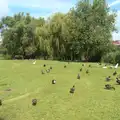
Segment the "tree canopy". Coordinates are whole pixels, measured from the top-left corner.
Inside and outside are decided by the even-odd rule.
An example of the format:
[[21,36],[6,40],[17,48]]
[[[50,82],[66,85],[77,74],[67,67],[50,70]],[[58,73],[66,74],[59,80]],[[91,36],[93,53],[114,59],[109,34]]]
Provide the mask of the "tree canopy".
[[49,58],[63,60],[81,60],[82,56],[84,56],[87,61],[94,60],[95,60],[99,61],[103,55],[112,50],[111,48],[112,46],[112,32],[115,31],[115,21],[116,15],[113,11],[111,14],[110,10],[106,4],[105,0],[93,0],[93,4],[92,2],[91,4],[89,0],[82,0],[77,3],[75,7],[70,9],[66,14],[61,13],[57,13],[51,16],[46,20],[45,19],[41,17],[37,18],[32,17],[29,13],[25,14],[23,12],[16,14],[13,16],[9,16],[3,17],[1,21],[0,22],[0,27],[2,30],[3,46],[6,50],[5,54],[10,56],[12,58],[30,59],[31,58],[42,58],[47,59]]

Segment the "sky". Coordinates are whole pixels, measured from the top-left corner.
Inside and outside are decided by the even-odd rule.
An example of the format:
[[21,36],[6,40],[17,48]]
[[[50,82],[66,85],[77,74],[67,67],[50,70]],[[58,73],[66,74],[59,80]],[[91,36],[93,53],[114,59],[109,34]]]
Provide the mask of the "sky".
[[[21,12],[25,12],[25,13],[29,12],[32,16],[37,17],[42,17],[46,18],[53,14],[57,12],[61,12],[65,13],[68,12],[71,7],[74,7],[78,0],[0,0],[0,9],[1,7],[0,14],[0,18],[4,17],[2,16],[10,15],[10,16],[16,13]],[[117,33],[113,33],[113,40],[120,40],[120,0],[107,0],[107,2],[110,8],[113,9],[117,10],[116,27],[117,27],[119,32]]]

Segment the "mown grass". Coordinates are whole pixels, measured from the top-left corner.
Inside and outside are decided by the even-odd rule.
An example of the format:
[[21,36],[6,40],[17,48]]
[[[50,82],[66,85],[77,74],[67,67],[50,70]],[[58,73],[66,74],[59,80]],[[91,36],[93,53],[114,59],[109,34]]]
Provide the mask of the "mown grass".
[[[112,74],[115,70],[113,69],[104,69],[100,66],[95,63],[88,63],[83,67],[83,71],[80,74],[79,69],[82,67],[82,63],[71,63],[69,64],[64,62],[52,61],[37,61],[35,65],[32,64],[32,61],[28,60],[24,61],[14,60],[15,61],[5,60],[0,60],[0,96],[3,100],[3,104],[0,108],[0,119],[3,120],[68,120],[119,120],[120,118],[120,101],[119,103],[120,97],[120,86],[116,85],[115,78]],[[113,79],[110,83],[117,89],[115,91],[111,90],[105,90],[103,85],[107,84],[105,79],[107,75],[111,75]],[[41,69],[45,69],[42,64],[47,64],[46,68],[53,67],[50,73],[43,75],[41,73]],[[69,89],[74,85],[76,86],[76,90],[73,95],[69,94]],[[35,106],[31,106],[31,101],[34,97],[38,100],[38,104]],[[88,69],[88,64],[92,64],[92,68],[89,68],[90,73],[88,75],[84,72]],[[58,82],[54,85],[51,84],[51,81],[54,77]],[[81,80],[77,80],[77,76],[78,72],[81,76]],[[6,91],[4,90],[11,87],[12,91]],[[120,73],[120,69],[118,67],[117,72]],[[64,68],[65,63],[67,66],[67,68]]]

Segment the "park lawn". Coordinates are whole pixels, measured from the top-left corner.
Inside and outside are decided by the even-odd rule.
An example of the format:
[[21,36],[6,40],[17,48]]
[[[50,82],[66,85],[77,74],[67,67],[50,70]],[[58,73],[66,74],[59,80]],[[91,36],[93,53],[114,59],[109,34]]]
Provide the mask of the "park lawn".
[[[12,61],[10,60],[0,60],[0,96],[3,100],[3,104],[0,108],[0,120],[68,120],[119,120],[120,118],[120,87],[119,85],[116,85],[115,78],[112,74],[115,70],[113,69],[104,69],[96,63],[86,63],[84,68],[82,65],[82,63],[75,63],[73,62],[69,64],[67,62],[49,61],[38,60],[35,65],[32,64],[32,60],[25,60],[21,61],[17,60]],[[113,79],[109,83],[113,85],[117,90],[105,90],[104,85],[108,83],[104,80],[110,74]],[[46,68],[53,67],[50,73],[47,73],[43,75],[41,74],[41,70],[44,69],[43,64],[47,64]],[[74,94],[72,96],[69,92],[69,89],[75,84],[76,89]],[[31,101],[35,97],[38,101],[38,103],[35,107],[31,105]],[[50,84],[52,79],[56,79],[58,82],[54,85]],[[81,75],[81,79],[77,81],[77,76],[78,72]],[[89,69],[90,73],[87,75],[85,71]],[[11,91],[6,91],[4,90],[11,87]],[[92,68],[88,68],[88,64],[92,64]],[[83,72],[79,72],[79,70],[81,67],[83,68]],[[120,73],[120,68],[118,68],[116,72]],[[67,66],[67,68],[64,68],[65,63]]]

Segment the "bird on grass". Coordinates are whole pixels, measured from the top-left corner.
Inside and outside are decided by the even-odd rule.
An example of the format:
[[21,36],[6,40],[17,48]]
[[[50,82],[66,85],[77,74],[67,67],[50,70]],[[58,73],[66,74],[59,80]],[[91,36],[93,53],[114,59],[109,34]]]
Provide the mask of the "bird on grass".
[[113,74],[113,76],[117,75],[117,74],[116,70]]
[[32,105],[35,106],[36,106],[37,102],[37,99],[32,99]]
[[106,81],[110,81],[111,80],[111,76],[108,76],[106,79]]
[[52,84],[56,84],[56,80],[52,80]]
[[80,73],[82,70],[82,68],[80,68]]
[[72,86],[74,87],[70,88],[70,93],[72,93],[72,95],[75,91],[75,86]]
[[90,73],[89,72],[89,70],[86,70],[86,74]]
[[0,98],[0,106],[2,106],[2,100]]
[[46,67],[46,64],[42,65],[45,67]]
[[105,89],[110,90],[112,89],[115,90],[115,87],[111,86],[110,84],[106,84],[105,87]]
[[80,74],[78,74],[77,77],[77,79],[80,79]]
[[42,69],[41,72],[42,74],[46,74],[45,73]]
[[64,69],[65,68],[68,66],[64,65]]
[[120,86],[120,81],[117,77],[116,80],[116,81]]

